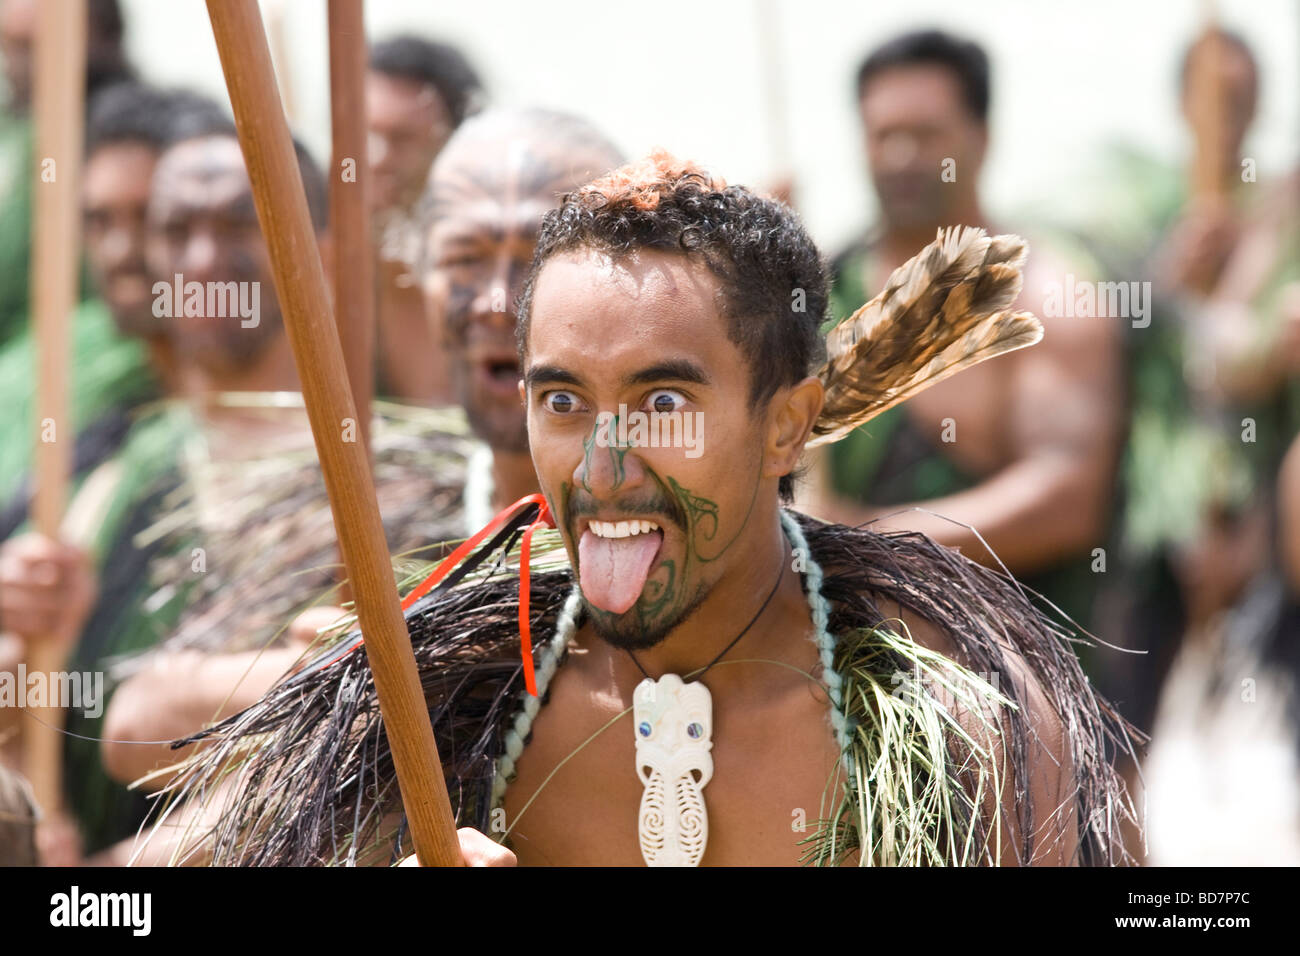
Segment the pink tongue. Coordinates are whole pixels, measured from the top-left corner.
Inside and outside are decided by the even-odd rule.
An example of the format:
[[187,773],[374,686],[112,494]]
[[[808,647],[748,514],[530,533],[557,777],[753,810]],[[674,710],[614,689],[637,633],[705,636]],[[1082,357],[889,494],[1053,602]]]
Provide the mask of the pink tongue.
[[644,587],[649,570],[662,542],[662,532],[644,533],[623,538],[600,538],[589,530],[584,531],[579,543],[580,586],[586,599],[595,606],[616,614],[622,614],[634,605]]

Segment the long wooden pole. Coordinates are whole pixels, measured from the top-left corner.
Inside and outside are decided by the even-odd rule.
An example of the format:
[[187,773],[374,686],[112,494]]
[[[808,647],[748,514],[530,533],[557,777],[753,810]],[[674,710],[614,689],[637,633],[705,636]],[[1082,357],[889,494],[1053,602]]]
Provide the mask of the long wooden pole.
[[416,853],[423,865],[458,865],[463,863],[436,745],[396,587],[364,447],[342,439],[345,419],[357,420],[322,267],[314,239],[299,170],[277,89],[267,42],[255,0],[208,0],[208,10],[254,195],[259,220],[267,242],[280,305],[297,366],[343,557],[347,568]]
[[1224,43],[1220,36],[1215,4],[1208,0],[1203,5],[1205,22],[1189,64],[1188,91],[1191,98],[1190,118],[1196,140],[1192,166],[1191,194],[1203,202],[1224,203],[1227,199],[1228,158],[1225,154],[1228,121],[1224,91],[1225,80],[1222,74]]
[[359,420],[361,442],[369,450],[370,409],[374,375],[374,262],[369,219],[369,176],[366,158],[366,121],[364,88],[367,53],[362,0],[328,0],[328,21],[333,165],[330,171],[330,225],[335,266],[333,275],[335,315]]
[[[36,489],[32,509],[36,530],[50,538],[58,538],[67,500],[75,430],[68,412],[69,321],[76,300],[80,238],[78,197],[83,141],[86,28],[86,0],[53,0],[39,5],[34,70],[35,161],[37,178],[33,196],[31,296],[37,351],[37,441],[35,457]],[[44,707],[32,707],[23,731],[23,769],[45,814],[59,810],[62,803],[60,741],[63,712],[48,698]],[[64,666],[64,650],[49,639],[32,643],[26,660],[29,673],[44,673],[47,687],[57,686],[51,676]]]

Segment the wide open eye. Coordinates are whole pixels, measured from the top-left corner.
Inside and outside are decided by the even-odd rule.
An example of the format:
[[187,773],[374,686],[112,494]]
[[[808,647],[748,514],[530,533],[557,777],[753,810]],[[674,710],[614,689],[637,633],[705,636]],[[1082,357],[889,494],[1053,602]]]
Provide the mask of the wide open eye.
[[545,393],[542,398],[543,405],[549,410],[561,414],[567,414],[579,410],[581,403],[577,396],[572,392],[556,390]]
[[670,413],[678,410],[686,404],[687,400],[682,394],[676,391],[667,389],[661,389],[651,392],[647,397],[646,406],[649,411],[657,413]]

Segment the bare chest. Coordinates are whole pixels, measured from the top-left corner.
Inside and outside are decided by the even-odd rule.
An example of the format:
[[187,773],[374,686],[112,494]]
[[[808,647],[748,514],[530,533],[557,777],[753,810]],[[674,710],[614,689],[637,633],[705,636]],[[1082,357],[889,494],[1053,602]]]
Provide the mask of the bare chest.
[[[563,667],[554,682],[551,700],[538,715],[532,739],[517,764],[517,774],[503,800],[510,842],[522,865],[644,865],[638,839],[638,818],[644,787],[636,769],[636,748],[630,700],[594,697],[565,677]],[[708,842],[702,865],[798,865],[803,849],[800,842],[813,834],[817,820],[830,814],[831,806],[822,802],[837,797],[839,755],[828,720],[825,693],[811,685],[784,692],[779,700],[760,709],[728,704],[727,700],[714,697],[713,776],[702,791],[708,819]]]

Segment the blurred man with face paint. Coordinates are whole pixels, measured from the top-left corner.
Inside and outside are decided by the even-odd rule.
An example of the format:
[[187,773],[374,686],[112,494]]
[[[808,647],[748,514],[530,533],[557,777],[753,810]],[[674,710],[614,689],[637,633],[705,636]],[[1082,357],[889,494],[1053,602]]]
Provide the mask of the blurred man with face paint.
[[[166,499],[176,513],[158,516],[158,547],[147,557],[151,579],[167,583],[136,598],[142,608],[175,594],[157,613],[141,612],[159,642],[125,664],[104,718],[103,765],[111,778],[125,785],[175,763],[176,751],[158,742],[185,737],[217,717],[253,702],[300,659],[319,626],[334,621],[342,611],[316,608],[286,629],[286,616],[315,604],[336,585],[337,539],[306,413],[296,395],[298,379],[243,151],[232,130],[200,132],[170,147],[158,162],[149,206],[147,254],[155,291],[154,314],[164,313],[181,370],[182,407],[176,411],[196,448],[176,462],[176,490]],[[471,442],[462,416],[376,402],[371,437],[375,485],[389,545],[404,555],[453,539],[464,530],[461,496]],[[321,170],[301,146],[295,146],[307,202],[326,274],[333,266],[328,234],[326,184]],[[356,423],[344,421],[335,440],[357,441]],[[148,783],[150,790],[167,784],[160,774]],[[192,566],[194,552],[201,553],[201,575]]]
[[[451,332],[446,346],[456,357],[457,389],[478,442],[460,496],[447,496],[463,509],[445,540],[478,530],[493,509],[537,489],[518,390],[514,303],[531,259],[540,223],[562,194],[620,161],[619,153],[598,132],[577,118],[543,111],[526,110],[485,113],[464,123],[441,154],[431,181],[433,219],[426,224],[430,254],[424,287],[430,309]],[[315,608],[293,623],[289,645],[265,650],[235,652],[198,654],[176,637],[117,693],[107,716],[105,757],[111,773],[125,783],[176,759],[172,750],[129,743],[179,737],[199,730],[215,712],[230,713],[249,704],[298,659],[317,628],[341,617],[342,609]],[[156,223],[153,244],[160,272],[183,271],[186,280],[261,274],[266,249],[250,218],[252,211],[237,147],[211,142],[205,168],[199,141],[165,157],[151,213]],[[223,377],[225,367],[238,368],[235,350],[223,342],[245,334],[235,322],[223,333],[203,330],[212,317],[186,319],[178,337],[205,336],[201,345],[177,345],[183,355],[192,351],[210,381]],[[382,479],[378,486],[385,520],[396,526],[401,512],[386,504]],[[402,474],[377,448],[381,476]],[[167,236],[173,219],[200,224]],[[207,167],[207,189],[185,186]],[[419,503],[420,520],[429,524],[433,510],[426,501]],[[221,227],[209,242],[196,243],[196,234]],[[208,205],[191,213],[189,195]],[[198,256],[221,256],[223,266]]]
[[[139,136],[116,133],[92,140],[84,191],[90,271],[103,285],[113,324],[145,341],[172,398],[189,397],[202,414],[208,397],[224,390],[293,390],[297,381],[276,309],[269,267],[252,207],[251,191],[232,121],[205,100],[177,94],[174,122],[168,120],[162,93],[122,92],[123,107],[139,123],[161,123],[167,135],[146,151]],[[197,434],[217,455],[265,450],[268,443],[302,438],[304,422],[266,424],[220,408],[201,418],[201,431],[183,402],[161,403],[134,415],[113,454],[85,481],[85,493],[98,496],[92,540],[61,544],[30,535],[12,540],[0,553],[0,612],[5,629],[26,642],[47,635],[67,646],[70,670],[103,673],[112,658],[148,647],[166,632],[180,606],[176,600],[149,607],[148,565],[158,554],[157,540],[141,546],[134,537],[160,518],[163,498],[175,492],[177,464],[184,441]],[[109,779],[100,755],[105,700],[97,713],[68,710],[69,742],[64,746],[66,804],[79,825],[87,854],[107,853],[99,862],[123,862],[121,842],[137,828],[147,808],[143,796]],[[267,303],[255,328],[240,327],[240,318],[177,313],[158,289],[179,272],[187,280],[267,283]],[[326,215],[323,179],[302,153],[310,206],[322,228]]]
[[[80,306],[72,321],[72,409],[79,436],[74,469],[80,474],[96,465],[118,446],[128,425],[127,413],[133,406],[175,386],[175,370],[165,323],[153,316],[151,282],[144,260],[144,219],[154,167],[161,151],[178,135],[200,123],[228,122],[214,102],[190,93],[162,90],[127,82],[107,89],[90,103],[85,164],[81,188],[84,244],[90,281],[98,296]],[[31,460],[32,426],[30,375],[35,363],[30,329],[0,355],[0,392],[0,403],[11,412],[0,424],[0,498],[16,498],[9,511],[0,512],[0,538],[9,535],[25,511],[27,493],[15,491],[15,484]]]
[[[497,509],[537,489],[528,446],[527,427],[517,391],[520,373],[515,346],[516,303],[532,258],[542,218],[565,193],[622,161],[617,149],[594,128],[572,116],[540,110],[492,110],[468,120],[451,139],[435,165],[431,181],[431,215],[424,286],[431,323],[443,333],[456,399],[465,409],[473,430],[491,451],[491,504]],[[475,531],[486,519],[485,513],[466,516]]]

